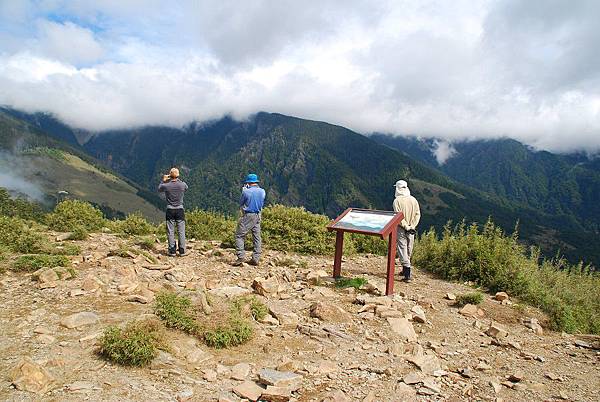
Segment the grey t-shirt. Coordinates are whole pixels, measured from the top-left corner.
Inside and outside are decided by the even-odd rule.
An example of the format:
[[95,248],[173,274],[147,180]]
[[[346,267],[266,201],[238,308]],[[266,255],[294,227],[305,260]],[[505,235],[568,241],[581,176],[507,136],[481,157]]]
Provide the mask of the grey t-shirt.
[[184,194],[188,187],[186,183],[177,179],[173,180],[159,184],[158,189],[159,192],[164,192],[167,203],[167,209],[183,209],[183,202]]

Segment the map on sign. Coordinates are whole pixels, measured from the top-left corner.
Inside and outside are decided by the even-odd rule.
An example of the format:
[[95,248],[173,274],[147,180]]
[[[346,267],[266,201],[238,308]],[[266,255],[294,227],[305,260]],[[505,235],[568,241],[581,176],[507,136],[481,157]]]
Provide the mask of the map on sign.
[[335,229],[341,229],[354,230],[375,233],[381,232],[384,228],[396,215],[394,212],[386,211],[353,210],[352,210],[331,227]]

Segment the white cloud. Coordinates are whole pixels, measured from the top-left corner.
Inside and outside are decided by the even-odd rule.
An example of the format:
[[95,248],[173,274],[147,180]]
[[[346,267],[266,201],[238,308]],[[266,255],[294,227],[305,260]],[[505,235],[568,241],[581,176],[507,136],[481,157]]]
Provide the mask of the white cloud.
[[433,143],[432,152],[435,157],[438,164],[441,165],[445,164],[446,161],[452,157],[457,154],[457,152],[453,145],[445,141],[436,139]]
[[[24,109],[50,111],[74,126],[97,130],[149,124],[183,125],[191,120],[214,119],[229,113],[240,118],[261,110],[277,112],[341,124],[362,132],[376,131],[443,138],[442,144],[462,139],[510,137],[534,146],[555,151],[600,151],[600,54],[594,50],[600,39],[600,27],[596,22],[600,3],[593,1],[549,2],[541,1],[437,1],[343,2],[217,2],[201,1],[165,2],[158,0],[140,2],[48,0],[0,11],[0,23],[11,22],[0,38],[0,103]],[[28,31],[15,15],[42,21]],[[437,147],[442,159],[451,148]],[[54,21],[44,20],[52,13]]]

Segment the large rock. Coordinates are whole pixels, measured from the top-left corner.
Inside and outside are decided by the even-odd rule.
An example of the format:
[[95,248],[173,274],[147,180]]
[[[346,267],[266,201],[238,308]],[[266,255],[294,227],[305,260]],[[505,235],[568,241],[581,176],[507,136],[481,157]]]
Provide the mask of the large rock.
[[32,274],[32,279],[33,279],[43,284],[52,283],[60,279],[57,273],[54,269],[48,268],[41,268],[41,269],[37,271]]
[[311,285],[315,285],[319,284],[323,277],[324,278],[325,278],[329,276],[327,272],[323,270],[316,270],[314,271],[310,271],[306,276],[306,281]]
[[233,379],[242,381],[247,379],[250,373],[251,368],[249,364],[245,363],[238,363],[231,368],[231,373],[230,377]]
[[212,355],[204,350],[197,346],[196,340],[194,339],[185,338],[172,341],[170,346],[174,354],[180,358],[183,359],[190,364],[198,364],[210,360],[212,357]]
[[421,323],[426,323],[426,316],[424,311],[422,307],[418,305],[415,305],[411,310],[412,314],[413,313],[412,317],[413,321]]
[[490,326],[486,331],[485,333],[489,336],[497,339],[504,338],[508,336],[508,333],[506,329],[498,323],[492,322]]
[[403,339],[410,342],[417,342],[417,336],[413,326],[407,319],[403,318],[393,318],[391,317],[386,319],[390,325],[393,332],[397,334]]
[[189,282],[194,278],[194,274],[193,270],[188,267],[182,267],[178,268],[174,268],[164,273],[164,278],[172,282]]
[[534,333],[538,335],[543,335],[543,329],[536,318],[527,318],[523,320],[523,324],[527,327],[533,330]]
[[234,393],[239,396],[247,399],[251,401],[258,401],[265,389],[259,386],[252,381],[246,381],[233,388]]
[[262,394],[260,400],[270,402],[285,402],[289,401],[291,396],[291,392],[289,388],[283,387],[267,386],[266,390]]
[[463,316],[475,318],[484,316],[483,310],[479,309],[476,305],[468,304],[467,304],[458,312]]
[[415,365],[424,373],[429,375],[433,375],[435,371],[441,370],[441,366],[437,357],[433,355],[419,355],[415,356],[407,356],[407,360]]
[[505,292],[497,292],[495,295],[495,300],[502,301],[507,300],[509,299],[509,295]]
[[346,311],[340,307],[326,302],[315,302],[310,307],[310,316],[314,317],[326,322],[347,322],[351,321],[351,315]]
[[274,295],[276,295],[279,289],[279,283],[277,277],[273,276],[267,279],[258,277],[254,279],[252,286],[256,293],[263,296],[268,297]]
[[54,383],[55,381],[54,377],[44,368],[27,357],[23,357],[11,371],[9,376],[12,384],[19,390],[42,394],[48,391]]
[[265,385],[270,385],[272,386],[289,388],[290,390],[294,391],[300,388],[302,381],[302,376],[298,374],[292,372],[288,372],[280,371],[266,368],[259,371],[259,382]]
[[98,315],[92,312],[79,312],[66,317],[61,320],[60,324],[65,327],[70,329],[95,324],[99,322],[99,318]]
[[410,386],[402,382],[397,383],[394,398],[394,400],[401,401],[416,401],[416,391]]
[[286,308],[282,306],[279,305],[275,306],[270,306],[269,309],[270,313],[277,319],[280,325],[284,328],[296,328],[299,322],[299,317],[297,314],[290,311]]

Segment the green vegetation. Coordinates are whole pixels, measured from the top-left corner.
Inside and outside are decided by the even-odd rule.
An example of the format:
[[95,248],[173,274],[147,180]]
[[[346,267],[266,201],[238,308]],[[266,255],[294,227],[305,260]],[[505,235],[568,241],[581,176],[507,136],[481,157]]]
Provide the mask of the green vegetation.
[[434,229],[421,236],[413,258],[415,265],[448,279],[463,281],[472,281],[488,288],[491,292],[504,291],[544,311],[549,315],[553,328],[571,333],[589,333],[600,334],[600,276],[581,264],[572,266],[563,260],[545,260],[540,262],[539,250],[533,249],[529,252],[517,240],[517,235],[507,236],[489,220],[480,230],[476,224],[466,227],[464,223],[452,228],[448,223],[439,239]]
[[101,211],[85,201],[75,200],[66,200],[56,205],[54,212],[47,216],[47,224],[51,229],[64,232],[70,232],[76,228],[81,227],[91,232],[99,230],[106,223]]
[[253,297],[242,297],[235,300],[233,304],[234,304],[235,312],[238,316],[242,312],[246,305],[249,307],[251,315],[255,320],[260,320],[267,316],[269,311],[266,305],[256,298],[257,297],[251,296]]
[[235,220],[218,213],[196,209],[190,212],[186,212],[186,235],[190,238],[194,238],[197,240],[209,240],[232,241],[236,225]]
[[83,226],[78,225],[74,227],[71,234],[68,239],[71,240],[85,240],[89,237],[89,233],[87,229]]
[[70,265],[70,261],[67,257],[60,255],[47,255],[41,254],[39,255],[24,255],[17,258],[13,264],[13,270],[18,271],[23,271],[32,272],[44,267],[66,267]]
[[190,299],[186,297],[179,296],[172,292],[163,292],[158,294],[156,298],[154,311],[157,316],[164,321],[166,326],[170,328],[178,329],[190,334],[199,334],[200,328],[195,316]]
[[248,341],[253,336],[253,328],[244,315],[245,311],[257,316],[266,313],[266,306],[256,300],[248,299],[239,299],[232,303],[225,303],[217,305],[211,304],[217,309],[210,318],[206,317],[202,321],[197,315],[189,297],[179,296],[171,292],[163,292],[157,296],[155,306],[155,314],[162,319],[167,327],[181,330],[192,335],[199,336],[209,347],[224,348],[239,345]]
[[356,278],[342,278],[336,279],[335,283],[335,287],[340,288],[347,288],[352,287],[356,289],[360,289],[363,286],[369,282],[364,278],[358,277]]
[[458,295],[455,302],[455,306],[460,307],[464,306],[467,304],[477,305],[483,302],[484,299],[484,295],[480,292],[472,292],[464,294]]
[[156,357],[159,349],[164,349],[165,345],[163,329],[161,323],[152,319],[147,321],[131,322],[124,329],[114,326],[108,327],[100,339],[100,346],[98,353],[109,361],[122,365],[131,366],[144,366],[148,364]]
[[33,203],[21,198],[12,198],[6,189],[0,187],[0,216],[16,217],[24,219],[33,220],[39,222],[43,220],[44,212],[38,204]]
[[153,251],[156,244],[154,237],[146,236],[144,237],[138,237],[135,242],[135,244],[141,248],[141,249],[149,251]]
[[121,220],[117,220],[111,221],[110,227],[115,233],[119,233],[124,234],[130,236],[135,236],[148,235],[154,233],[157,229],[145,219],[142,215],[138,213],[133,214],[129,214],[125,219]]
[[54,159],[58,161],[66,161],[65,153],[61,150],[44,146],[40,147],[30,148],[24,151],[22,155],[45,156]]

